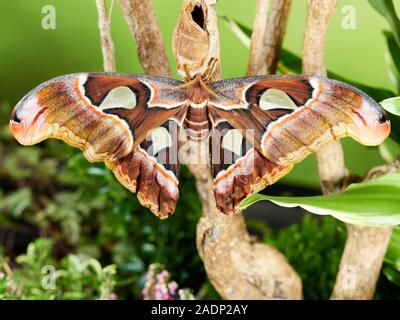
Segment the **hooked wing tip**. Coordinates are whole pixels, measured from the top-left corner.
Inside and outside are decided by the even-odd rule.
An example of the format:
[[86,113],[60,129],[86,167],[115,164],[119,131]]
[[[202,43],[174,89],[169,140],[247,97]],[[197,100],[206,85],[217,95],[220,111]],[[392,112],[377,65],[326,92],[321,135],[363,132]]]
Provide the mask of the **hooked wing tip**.
[[17,141],[23,145],[30,145],[35,144],[41,141],[45,138],[44,134],[46,129],[42,120],[40,120],[44,115],[45,107],[39,105],[36,98],[36,94],[28,94],[18,103],[12,112],[10,117],[9,126],[10,131]]
[[381,143],[389,136],[391,128],[391,123],[382,107],[369,97],[363,96],[362,102],[358,108],[352,108],[351,110],[355,116],[352,124],[349,129],[351,137],[352,136],[359,142],[368,146],[374,146]]

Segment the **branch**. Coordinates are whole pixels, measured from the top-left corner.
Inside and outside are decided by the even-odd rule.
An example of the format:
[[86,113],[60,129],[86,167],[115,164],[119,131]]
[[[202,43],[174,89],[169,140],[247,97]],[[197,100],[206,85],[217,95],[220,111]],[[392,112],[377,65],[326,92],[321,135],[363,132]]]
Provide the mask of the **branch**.
[[[219,212],[215,204],[210,171],[207,165],[191,164],[189,168],[196,178],[198,190],[203,207],[203,214],[197,226],[197,247],[209,278],[223,299],[300,299],[302,295],[300,278],[287,262],[286,258],[273,247],[261,243],[257,243],[248,235],[243,215],[239,214],[227,216]],[[186,65],[188,70],[191,75],[204,72],[207,68],[210,58],[219,58],[219,44],[216,9],[216,0],[184,0],[180,18],[174,33],[173,47],[177,62],[179,73],[184,74],[183,65]],[[219,67],[214,74],[214,80],[221,77]]]
[[136,43],[139,58],[146,74],[151,75],[157,75],[171,77],[171,73],[166,52],[165,49],[158,22],[155,16],[151,1],[149,0],[120,0],[120,5],[132,36]]
[[[342,257],[334,289],[331,299],[371,299],[373,295],[383,260],[391,234],[391,228],[374,228],[347,224],[348,235],[345,248]],[[308,0],[308,15],[304,40],[303,57],[303,73],[310,75],[326,76],[326,71],[324,63],[324,46],[329,20],[335,9],[336,0]],[[322,189],[325,194],[336,192],[345,186],[348,176],[344,163],[343,151],[340,142],[334,142],[316,154]]]
[[373,297],[383,261],[392,232],[392,227],[382,227],[382,228],[359,226],[347,224],[347,239],[344,251],[341,260],[334,288],[331,299],[354,299],[358,300],[365,299],[372,299]]
[[335,9],[336,4],[336,0],[308,0],[308,7],[306,27],[305,31],[303,49],[303,70],[305,74],[324,76],[326,76],[326,71],[324,61],[324,48],[326,35],[328,30],[329,20]]
[[283,39],[286,29],[289,12],[292,0],[258,0],[257,4],[256,15],[253,25],[252,39],[250,49],[250,54],[247,72],[248,75],[253,75],[274,74],[276,71]]
[[114,51],[114,44],[112,39],[110,27],[111,27],[111,21],[112,11],[114,0],[111,2],[109,14],[107,14],[107,8],[106,10],[105,0],[96,0],[96,4],[98,12],[98,25],[100,33],[101,45],[102,52],[103,58],[103,65],[104,71],[111,72],[116,72],[116,67]]

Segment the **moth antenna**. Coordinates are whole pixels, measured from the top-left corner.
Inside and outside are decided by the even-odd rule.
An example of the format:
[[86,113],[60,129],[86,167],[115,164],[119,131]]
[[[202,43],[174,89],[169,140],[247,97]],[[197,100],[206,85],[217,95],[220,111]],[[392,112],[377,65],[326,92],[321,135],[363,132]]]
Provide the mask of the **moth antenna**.
[[191,80],[192,80],[192,78],[189,71],[187,64],[183,64],[183,69],[185,73],[185,81],[188,82]]
[[209,87],[207,85],[205,82],[201,81],[200,84],[208,93],[217,98],[218,98],[218,94],[216,93]]
[[183,84],[176,86],[175,86],[172,88],[171,89],[173,90],[185,88],[192,86],[193,84],[196,80],[194,79],[191,80],[187,82],[184,82]]

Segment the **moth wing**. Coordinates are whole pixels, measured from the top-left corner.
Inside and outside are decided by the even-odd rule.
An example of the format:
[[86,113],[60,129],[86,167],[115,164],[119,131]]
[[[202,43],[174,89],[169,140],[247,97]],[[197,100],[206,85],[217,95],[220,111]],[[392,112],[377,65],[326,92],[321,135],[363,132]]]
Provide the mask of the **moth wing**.
[[27,94],[16,106],[11,116],[10,123],[11,132],[20,143],[26,145],[34,144],[49,138],[56,138],[81,149],[85,157],[91,162],[102,161],[114,172],[118,180],[132,192],[137,192],[140,202],[151,209],[155,214],[163,218],[169,216],[174,210],[179,195],[178,184],[179,165],[174,161],[177,157],[177,135],[185,113],[183,92],[176,88],[181,82],[165,78],[127,75],[111,73],[82,73],[58,77],[40,85]]
[[[311,153],[319,150],[333,140],[348,136],[365,145],[377,145],[387,137],[390,131],[390,124],[383,109],[371,98],[359,90],[341,82],[324,78],[300,76],[260,76],[219,81],[210,85],[215,94],[210,101],[209,112],[214,128],[226,121],[232,130],[239,130],[254,150],[248,153],[242,153],[230,167],[219,166],[214,172],[214,190],[216,199],[227,199],[227,204],[221,204],[220,209],[229,213],[235,210],[237,204],[248,195],[275,181],[290,171],[293,164],[300,162]],[[255,159],[253,170],[247,169],[248,165],[245,159],[249,160],[248,155],[252,155],[251,159]],[[264,171],[256,169],[263,163]],[[237,149],[241,139],[238,135]],[[241,173],[245,168],[247,173]]]
[[268,185],[272,184],[286,174],[292,169],[293,165],[282,165],[274,163],[262,155],[251,143],[252,137],[247,137],[242,134],[243,130],[235,129],[229,122],[222,120],[214,124],[211,133],[211,171],[213,178],[213,188],[217,206],[222,213],[229,214],[236,212],[241,201],[251,194],[259,191]]

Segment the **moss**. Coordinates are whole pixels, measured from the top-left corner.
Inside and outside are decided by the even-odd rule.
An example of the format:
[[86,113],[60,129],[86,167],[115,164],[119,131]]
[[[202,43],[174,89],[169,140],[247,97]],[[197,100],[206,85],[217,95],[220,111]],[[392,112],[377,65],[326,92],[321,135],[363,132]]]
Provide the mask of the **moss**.
[[282,252],[301,277],[303,282],[303,291],[305,299],[328,299],[332,290],[336,276],[341,255],[344,247],[346,236],[345,227],[343,223],[331,217],[316,218],[310,214],[306,214],[300,224],[292,225],[273,234],[264,236],[264,241],[274,246]]

